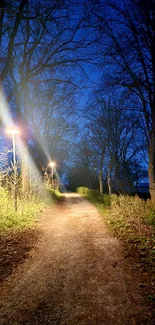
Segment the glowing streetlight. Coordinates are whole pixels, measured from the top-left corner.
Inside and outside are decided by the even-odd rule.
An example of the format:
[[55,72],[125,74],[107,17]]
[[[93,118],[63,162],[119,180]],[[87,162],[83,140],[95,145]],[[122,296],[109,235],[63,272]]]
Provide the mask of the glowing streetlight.
[[17,134],[21,134],[20,133],[19,129],[8,129],[6,130],[7,134],[8,134],[12,135],[13,147],[13,163],[14,167],[16,163],[16,146],[15,142],[16,136]]
[[51,172],[52,182],[53,184],[53,178],[54,170],[55,164],[56,166],[55,162],[51,161],[49,164],[49,167],[51,167]]

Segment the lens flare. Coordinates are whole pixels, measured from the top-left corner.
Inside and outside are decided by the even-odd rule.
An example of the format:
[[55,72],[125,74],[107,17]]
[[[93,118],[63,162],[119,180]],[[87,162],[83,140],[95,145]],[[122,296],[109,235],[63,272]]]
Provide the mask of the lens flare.
[[[25,149],[25,145],[21,139],[20,134],[22,137],[22,130],[18,129],[13,120],[11,114],[7,101],[1,87],[0,88],[0,119],[4,128],[6,129],[6,133],[12,135],[16,136],[16,142],[17,152],[19,159],[20,164],[22,161],[23,154]],[[28,165],[30,180],[38,178],[41,186],[42,186],[43,182],[42,177],[39,178],[38,176],[40,173],[31,155],[28,152]],[[49,154],[45,149],[46,148],[42,146],[43,151],[45,155],[45,156],[49,162],[49,166],[54,167],[54,173],[57,180],[61,187],[63,187],[60,177],[56,169],[56,164],[51,158]]]
[[[4,128],[5,128],[6,132],[6,134],[14,136],[16,136],[16,144],[15,142],[17,152],[19,159],[20,164],[22,163],[22,159],[24,152],[24,150],[26,150],[25,146],[22,140],[21,139],[20,134],[22,137],[22,130],[18,129],[13,120],[11,114],[7,101],[3,92],[1,88],[0,89],[0,119]],[[30,182],[33,182],[33,179],[37,179],[40,184],[40,186],[43,186],[43,180],[37,167],[32,157],[28,151],[28,162],[27,160],[28,168],[29,172]],[[63,188],[64,188],[59,175],[56,169],[56,164],[51,158],[48,152],[42,147],[43,151],[45,155],[45,156],[49,162],[48,166],[54,168],[54,173],[57,180],[62,189]],[[39,175],[41,176],[39,178],[38,174]]]
[[56,165],[57,164],[53,161],[50,161],[49,163],[49,167],[55,167]]
[[[20,133],[21,133],[20,129],[17,128],[12,118],[10,110],[2,90],[0,87],[0,118],[3,128],[5,128],[6,132],[6,134],[16,136],[16,147],[20,164],[22,161],[23,153],[26,149],[24,144],[20,137]],[[29,153],[28,154],[28,165],[29,173],[31,176],[31,178],[36,178],[39,173],[39,172],[35,164],[33,159]],[[42,177],[38,178],[38,179],[41,184],[39,185],[43,184],[43,182],[41,178]]]
[[18,129],[7,129],[6,132],[8,134],[14,135],[19,134],[20,134],[20,130]]

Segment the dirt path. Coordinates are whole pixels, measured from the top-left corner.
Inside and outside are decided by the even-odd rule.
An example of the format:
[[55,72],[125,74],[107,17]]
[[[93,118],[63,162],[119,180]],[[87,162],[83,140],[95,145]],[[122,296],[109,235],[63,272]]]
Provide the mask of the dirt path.
[[136,277],[132,276],[130,270],[123,257],[119,242],[109,234],[104,224],[95,207],[76,194],[66,194],[65,204],[61,207],[45,211],[40,219],[39,226],[43,231],[43,235],[35,250],[31,250],[31,255],[2,286],[0,297],[1,306],[0,313],[0,324],[3,325],[27,325],[31,324],[36,325],[52,324],[67,325],[128,325],[143,324],[140,320],[142,309],[140,298],[137,291]]

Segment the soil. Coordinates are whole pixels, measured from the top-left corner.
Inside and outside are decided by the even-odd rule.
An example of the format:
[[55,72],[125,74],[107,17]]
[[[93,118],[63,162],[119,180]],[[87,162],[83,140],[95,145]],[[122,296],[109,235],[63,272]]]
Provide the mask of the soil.
[[133,325],[154,324],[150,309],[143,296],[143,289],[149,281],[149,274],[142,275],[136,264],[132,265],[131,254],[126,254],[118,239],[110,234],[96,208],[77,194],[64,194],[65,199],[62,204],[50,209],[45,210],[41,215],[36,229],[10,234],[2,237],[0,246],[1,250],[2,272],[0,302],[0,325],[42,325],[46,324],[73,325]]
[[29,255],[30,250],[34,247],[36,242],[37,242],[39,235],[39,233],[37,229],[25,229],[27,230],[10,231],[0,236],[0,286],[4,280],[12,274],[18,265],[24,261]]

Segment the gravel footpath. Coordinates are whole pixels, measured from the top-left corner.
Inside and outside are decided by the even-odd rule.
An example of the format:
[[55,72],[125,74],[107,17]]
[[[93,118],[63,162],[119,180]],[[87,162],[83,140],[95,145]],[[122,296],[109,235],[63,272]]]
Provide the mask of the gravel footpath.
[[95,207],[77,194],[65,194],[65,201],[62,206],[44,211],[39,221],[38,226],[42,232],[42,236],[35,249],[30,252],[29,257],[25,261],[2,286],[0,297],[0,325],[42,325],[46,324],[71,325],[138,325],[143,324],[141,320],[142,310],[142,306],[141,299],[138,294],[136,279],[133,275],[123,256],[119,242],[108,231]]

